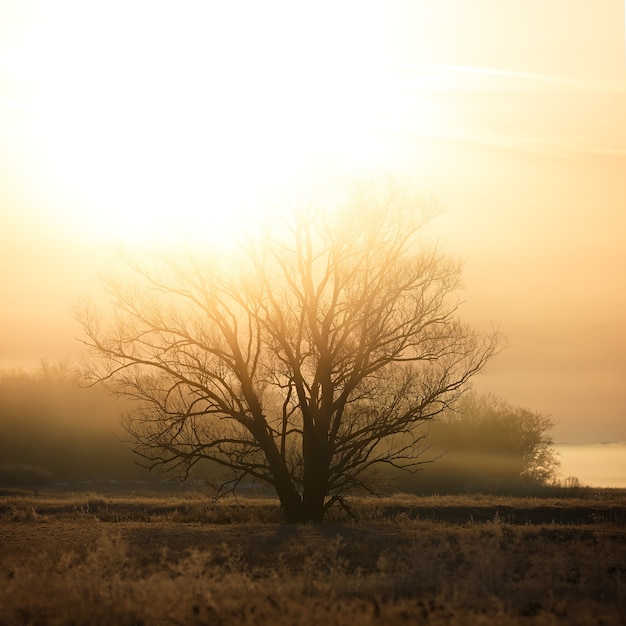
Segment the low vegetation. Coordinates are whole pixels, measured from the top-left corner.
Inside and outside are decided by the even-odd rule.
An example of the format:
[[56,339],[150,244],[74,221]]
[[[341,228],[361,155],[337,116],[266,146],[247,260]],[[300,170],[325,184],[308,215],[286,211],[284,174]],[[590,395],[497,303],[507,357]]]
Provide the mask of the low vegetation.
[[203,624],[310,624],[322,620],[330,624],[622,624],[626,606],[626,497],[624,492],[583,490],[574,498],[508,498],[488,496],[438,496],[351,500],[346,507],[333,507],[326,524],[283,525],[277,499],[210,500],[198,493],[164,496],[49,492],[36,494],[13,490],[0,493],[0,624],[142,624],[146,625]]
[[[113,481],[127,486],[140,483],[159,488],[165,477],[156,467],[151,473],[136,463],[142,459],[134,454],[121,425],[122,415],[132,409],[132,404],[112,396],[102,388],[82,388],[76,374],[68,363],[53,364],[43,361],[39,370],[32,372],[0,372],[0,487],[43,487],[63,483],[75,489],[81,486],[94,489]],[[512,405],[493,395],[466,393],[453,409],[447,410],[429,424],[419,471],[411,473],[393,468],[379,471],[375,481],[370,479],[370,487],[384,493],[395,490],[418,494],[482,492],[525,494],[545,494],[545,487],[556,483],[558,475],[558,460],[549,432],[553,423],[540,413]],[[226,472],[213,464],[199,462],[189,479],[217,484],[227,479]],[[254,489],[261,490],[261,482]]]
[[494,394],[470,391],[464,394],[454,406],[446,410],[429,425],[425,458],[434,461],[421,466],[422,471],[411,473],[395,471],[389,472],[389,480],[403,491],[418,494],[483,492],[525,495],[543,493],[558,484],[560,462],[550,432],[555,423],[542,413],[512,405]]

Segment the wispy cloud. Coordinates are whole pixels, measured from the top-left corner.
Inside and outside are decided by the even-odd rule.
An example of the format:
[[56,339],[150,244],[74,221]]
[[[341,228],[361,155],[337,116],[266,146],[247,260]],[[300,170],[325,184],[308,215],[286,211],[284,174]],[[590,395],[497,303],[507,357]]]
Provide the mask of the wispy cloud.
[[412,78],[418,88],[436,91],[491,90],[507,91],[512,90],[566,91],[612,93],[626,93],[626,72],[622,81],[582,79],[550,74],[533,73],[487,67],[423,63],[397,64],[393,66],[381,67],[381,71],[401,76],[408,81]]
[[622,114],[626,107],[626,82],[586,80],[546,74],[521,72],[485,67],[419,63],[386,68],[387,87],[397,95],[388,99],[390,107],[384,130],[396,134],[402,132],[427,139],[461,142],[531,154],[564,158],[588,156],[622,157],[626,155],[626,123]]

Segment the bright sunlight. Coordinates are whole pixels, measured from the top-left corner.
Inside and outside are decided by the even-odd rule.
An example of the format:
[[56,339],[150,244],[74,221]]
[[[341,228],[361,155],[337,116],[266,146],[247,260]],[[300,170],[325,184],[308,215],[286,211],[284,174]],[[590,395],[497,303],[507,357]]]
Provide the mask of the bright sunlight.
[[407,87],[405,75],[385,65],[385,41],[370,37],[379,19],[374,10],[356,2],[299,7],[287,2],[230,4],[190,3],[175,6],[150,3],[42,3],[33,14],[13,3],[10,10],[14,34],[9,45],[9,69],[26,97],[15,105],[28,120],[31,141],[26,143],[26,166],[37,174],[42,205],[53,211],[57,226],[85,237],[136,244],[181,237],[219,238],[253,221],[264,195],[317,164],[375,168],[387,157],[385,137],[403,125],[402,117],[418,119],[418,131],[428,134],[437,122],[437,106]]

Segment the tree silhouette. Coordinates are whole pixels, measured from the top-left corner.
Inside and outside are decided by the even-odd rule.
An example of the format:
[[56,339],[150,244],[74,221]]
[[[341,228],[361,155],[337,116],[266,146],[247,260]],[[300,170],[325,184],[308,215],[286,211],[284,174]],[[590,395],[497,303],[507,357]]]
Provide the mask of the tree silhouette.
[[402,488],[411,491],[434,493],[465,492],[469,490],[508,492],[523,491],[555,483],[560,464],[550,432],[555,423],[547,416],[529,409],[512,405],[496,395],[472,391],[463,395],[453,408],[444,412],[429,426],[429,454],[437,458],[437,462],[418,476],[400,478]]
[[348,489],[370,486],[371,468],[383,464],[415,470],[425,433],[423,425],[454,402],[497,349],[498,335],[481,336],[457,320],[458,302],[450,297],[459,284],[460,265],[442,254],[423,237],[431,214],[418,197],[389,188],[355,189],[314,196],[272,216],[259,236],[239,246],[237,258],[192,254],[159,259],[149,266],[129,262],[139,281],[134,287],[128,280],[108,281],[115,315],[107,326],[93,308],[85,305],[79,313],[88,344],[96,354],[89,376],[138,401],[138,407],[124,422],[149,466],[164,465],[185,475],[203,458],[228,468],[231,488],[246,480],[264,481],[276,490],[288,522],[321,521],[327,509]]

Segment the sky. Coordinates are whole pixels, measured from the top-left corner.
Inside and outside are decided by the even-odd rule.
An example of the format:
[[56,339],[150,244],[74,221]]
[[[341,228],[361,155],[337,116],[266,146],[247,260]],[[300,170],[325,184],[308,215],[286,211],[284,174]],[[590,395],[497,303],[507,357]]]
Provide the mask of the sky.
[[0,368],[35,367],[40,359],[78,359],[80,330],[71,315],[78,298],[101,291],[97,277],[111,269],[118,244],[139,250],[155,245],[176,245],[189,238],[211,243],[254,219],[264,200],[309,170],[321,167],[359,173],[397,172],[439,200],[443,208],[431,227],[444,249],[464,260],[463,316],[481,330],[498,324],[508,344],[475,383],[479,389],[496,393],[508,401],[550,415],[557,423],[553,435],[560,442],[626,441],[626,63],[623,0],[399,0],[291,2],[106,2],[0,0]]

